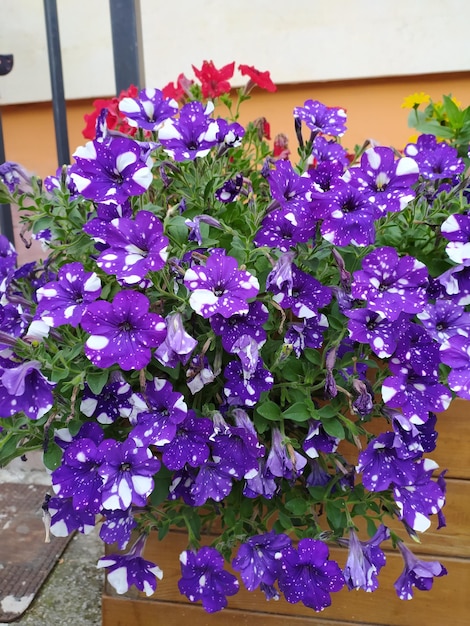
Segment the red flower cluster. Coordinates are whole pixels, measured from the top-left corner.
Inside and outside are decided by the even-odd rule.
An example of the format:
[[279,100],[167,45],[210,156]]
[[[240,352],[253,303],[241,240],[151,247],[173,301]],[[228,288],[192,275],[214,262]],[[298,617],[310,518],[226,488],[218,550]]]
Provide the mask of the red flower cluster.
[[123,114],[120,111],[118,107],[120,101],[126,97],[136,98],[138,94],[138,88],[132,84],[128,89],[121,92],[119,96],[108,99],[97,99],[92,103],[95,109],[92,113],[84,115],[86,125],[82,132],[83,136],[87,139],[94,140],[96,133],[96,123],[98,116],[104,108],[108,110],[106,121],[108,129],[116,129],[128,135],[134,135],[137,129],[128,125]]
[[178,102],[178,101],[183,100],[186,95],[188,95],[190,88],[194,81],[188,79],[182,72],[177,79],[176,84],[169,82],[162,90],[163,96],[166,98],[171,98]]
[[[275,92],[277,89],[276,85],[271,80],[269,71],[262,72],[251,66],[241,64],[237,67],[240,70],[241,74],[249,77],[251,82],[261,88],[266,90],[270,92]],[[247,87],[246,91],[248,92],[249,88]]]
[[[235,62],[230,63],[220,68],[216,68],[212,60],[209,61],[203,61],[201,69],[199,69],[193,65],[192,68],[196,77],[201,82],[201,91],[203,98],[215,98],[226,93],[230,93],[231,85],[229,81],[233,76],[235,67]],[[277,89],[271,79],[268,71],[262,72],[251,66],[240,64],[238,68],[242,75],[250,77],[245,89],[245,95],[249,92],[253,86],[257,86],[268,91],[273,92]],[[171,82],[166,85],[162,90],[163,94],[166,98],[172,98],[178,101],[183,101],[186,96],[190,96],[190,89],[194,82],[187,78],[184,74],[180,74],[175,85]]]
[[201,70],[197,69],[193,64],[192,68],[196,76],[201,82],[201,88],[203,97],[208,98],[214,98],[226,93],[230,92],[231,86],[228,81],[233,75],[235,66],[234,62],[228,64],[219,69],[217,69],[212,61],[204,61]]

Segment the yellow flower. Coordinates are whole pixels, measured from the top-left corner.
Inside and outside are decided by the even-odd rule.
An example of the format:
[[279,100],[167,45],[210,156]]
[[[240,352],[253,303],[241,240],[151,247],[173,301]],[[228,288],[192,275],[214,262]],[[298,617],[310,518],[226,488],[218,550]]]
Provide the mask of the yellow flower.
[[410,95],[405,98],[400,108],[407,108],[411,109],[424,103],[429,103],[431,99],[429,95],[423,92],[417,92]]

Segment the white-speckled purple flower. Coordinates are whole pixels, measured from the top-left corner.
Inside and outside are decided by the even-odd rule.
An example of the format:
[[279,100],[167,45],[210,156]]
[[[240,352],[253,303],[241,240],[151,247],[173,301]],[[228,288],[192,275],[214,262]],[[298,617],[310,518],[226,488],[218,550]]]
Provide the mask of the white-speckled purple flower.
[[185,286],[192,292],[190,298],[190,305],[201,317],[208,318],[218,313],[226,319],[236,314],[246,314],[249,310],[248,300],[255,297],[260,289],[258,279],[247,271],[238,269],[238,261],[233,257],[226,255],[224,250],[216,249],[208,257],[205,266],[194,266],[185,271],[184,282]]
[[84,330],[91,334],[85,343],[85,354],[97,367],[105,368],[117,363],[123,370],[140,369],[146,366],[151,358],[151,349],[160,345],[166,337],[166,326],[164,320],[160,315],[148,312],[150,303],[146,296],[138,292],[127,290],[116,293],[113,302],[99,301],[90,304],[82,320],[81,324]]
[[95,140],[77,149],[73,156],[77,162],[70,167],[70,177],[76,186],[78,192],[86,198],[98,202],[113,201],[118,204],[124,203],[130,196],[143,194],[149,187],[153,179],[153,174],[139,144],[131,139],[124,137],[110,137],[104,140]]

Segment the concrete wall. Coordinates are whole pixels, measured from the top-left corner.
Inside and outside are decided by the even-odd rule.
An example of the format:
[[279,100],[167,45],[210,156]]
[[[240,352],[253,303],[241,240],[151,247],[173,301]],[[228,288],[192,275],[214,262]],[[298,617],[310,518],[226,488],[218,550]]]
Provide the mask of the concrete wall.
[[[142,19],[146,86],[161,86],[174,79],[181,71],[191,75],[191,64],[199,66],[204,59],[212,59],[217,67],[232,61],[253,65],[263,70],[270,70],[275,83],[281,84],[470,71],[470,47],[468,43],[468,24],[470,20],[470,3],[466,0],[327,0],[238,0],[234,2],[219,0],[180,0],[173,2],[158,0],[140,0]],[[57,0],[59,18],[66,99],[73,100],[113,94],[115,90],[108,0]],[[47,101],[51,99],[43,0],[0,0],[0,54],[14,53],[15,59],[14,71],[0,79],[0,105]]]

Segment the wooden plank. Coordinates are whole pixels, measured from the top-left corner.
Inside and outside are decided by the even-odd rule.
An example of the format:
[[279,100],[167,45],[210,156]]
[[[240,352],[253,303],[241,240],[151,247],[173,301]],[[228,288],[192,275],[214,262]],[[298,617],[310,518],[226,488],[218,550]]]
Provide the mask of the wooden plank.
[[[415,591],[415,598],[410,602],[398,600],[393,585],[403,569],[402,556],[394,552],[387,554],[387,564],[380,573],[380,588],[372,594],[361,591],[351,593],[346,589],[332,595],[333,604],[321,614],[322,619],[363,625],[368,624],[383,626],[422,626],[424,614],[426,618],[426,626],[442,626],[450,623],[454,626],[464,626],[468,623],[470,578],[470,560],[448,557],[438,558],[448,570],[448,575],[435,580],[433,589],[428,592]],[[190,603],[179,594],[177,583],[180,577],[178,556],[186,547],[185,534],[170,533],[163,542],[149,542],[145,557],[159,565],[164,573],[163,581],[159,581],[157,591],[147,602],[172,603],[165,614],[173,613],[173,603],[188,607]],[[242,588],[239,593],[229,599],[229,609],[250,612],[263,612],[272,615],[289,615],[311,619],[315,617],[315,612],[301,604],[291,605],[282,599],[278,602],[267,602],[261,592],[251,593]],[[346,551],[332,548],[330,556],[344,566]],[[222,624],[222,621],[200,621],[195,624]],[[104,597],[114,595],[107,584]],[[224,611],[219,619],[224,621],[228,612]],[[151,626],[161,622],[144,622]],[[165,622],[166,626],[173,626],[173,622]],[[436,560],[428,555],[425,560]],[[140,622],[127,622],[137,626]],[[205,612],[200,607],[201,615]],[[273,626],[279,623],[274,621]]]
[[[104,596],[102,602],[102,626],[181,626],[186,623],[191,623],[191,626],[351,626],[351,622],[334,620],[320,619],[314,613],[312,617],[299,617],[288,614],[271,614],[263,612],[247,612],[228,608],[218,613],[208,614],[199,606],[168,602],[153,601],[145,599],[139,600]],[[363,622],[361,626],[380,626],[369,622]]]

